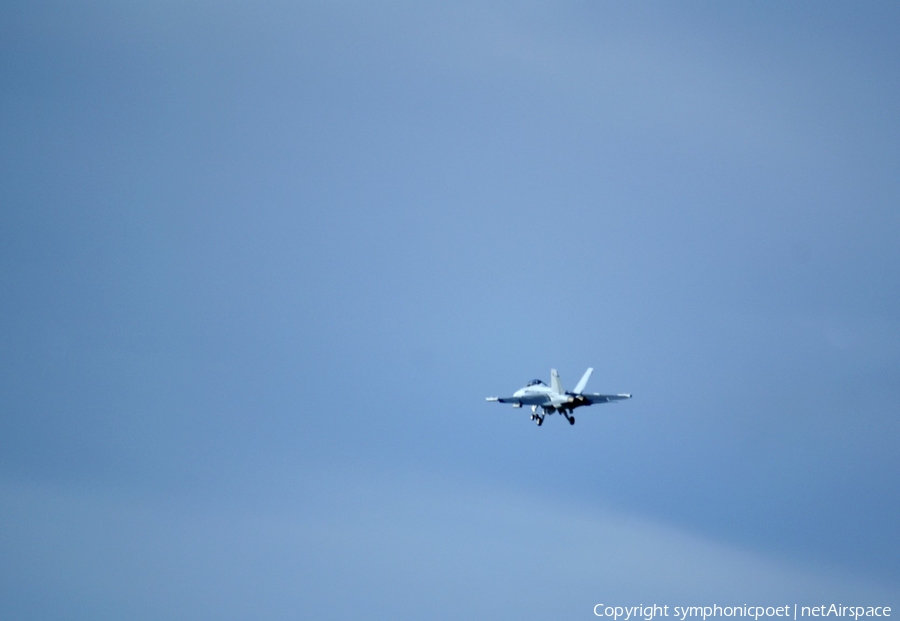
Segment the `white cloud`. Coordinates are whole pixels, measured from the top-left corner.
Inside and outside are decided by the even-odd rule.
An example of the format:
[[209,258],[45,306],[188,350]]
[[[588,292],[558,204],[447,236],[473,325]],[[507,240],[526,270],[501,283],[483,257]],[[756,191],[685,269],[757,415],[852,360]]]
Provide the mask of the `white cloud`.
[[[790,564],[637,517],[562,504],[555,501],[446,481],[381,472],[365,473],[308,473],[279,489],[212,503],[141,498],[129,495],[6,485],[0,489],[3,572],[10,610],[137,618],[351,618],[590,618],[594,604],[743,605],[822,604],[893,605],[898,591],[839,571]],[[28,601],[29,592],[53,594],[37,603]]]

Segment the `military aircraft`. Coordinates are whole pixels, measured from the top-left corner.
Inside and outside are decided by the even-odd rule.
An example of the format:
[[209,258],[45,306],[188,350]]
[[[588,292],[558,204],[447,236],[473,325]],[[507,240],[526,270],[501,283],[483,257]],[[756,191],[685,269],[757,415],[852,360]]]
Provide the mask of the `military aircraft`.
[[[510,398],[489,397],[485,400],[490,402],[511,403],[513,407],[520,408],[524,405],[530,405],[532,411],[531,418],[541,427],[545,416],[558,412],[566,418],[570,425],[574,425],[575,419],[572,414],[573,410],[579,407],[618,401],[631,398],[631,394],[604,395],[593,393],[584,393],[583,391],[594,369],[589,367],[572,392],[564,391],[556,369],[551,369],[551,383],[549,387],[542,381],[538,379],[533,380],[524,387],[517,391]],[[537,413],[539,407],[542,413]]]

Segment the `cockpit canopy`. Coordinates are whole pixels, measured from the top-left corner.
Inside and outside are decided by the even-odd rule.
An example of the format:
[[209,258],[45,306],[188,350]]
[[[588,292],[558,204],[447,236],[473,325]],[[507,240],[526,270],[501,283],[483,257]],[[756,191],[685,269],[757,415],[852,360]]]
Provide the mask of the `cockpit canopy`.
[[542,385],[546,386],[546,384],[542,381],[538,379],[535,379],[531,381],[526,385],[529,386]]

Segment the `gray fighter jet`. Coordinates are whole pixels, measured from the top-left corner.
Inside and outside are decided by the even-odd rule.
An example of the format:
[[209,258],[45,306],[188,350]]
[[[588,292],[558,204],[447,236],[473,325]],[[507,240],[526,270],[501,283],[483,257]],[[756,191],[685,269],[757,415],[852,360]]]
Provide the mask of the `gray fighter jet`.
[[549,387],[542,381],[538,379],[533,380],[508,398],[488,397],[486,401],[504,403],[511,403],[513,407],[520,408],[524,405],[530,405],[532,411],[531,420],[535,420],[538,426],[542,425],[545,416],[558,412],[566,418],[570,425],[574,425],[575,419],[572,413],[578,407],[618,401],[631,398],[631,394],[604,395],[593,393],[584,393],[583,391],[594,369],[589,367],[572,392],[564,391],[556,369],[551,369],[551,383]]

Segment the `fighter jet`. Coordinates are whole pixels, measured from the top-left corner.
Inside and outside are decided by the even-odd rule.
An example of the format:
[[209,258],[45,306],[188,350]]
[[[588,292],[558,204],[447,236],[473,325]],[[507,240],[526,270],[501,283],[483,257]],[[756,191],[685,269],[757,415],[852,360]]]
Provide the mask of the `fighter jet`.
[[556,369],[551,369],[551,383],[549,387],[542,381],[538,379],[533,380],[524,387],[517,391],[510,398],[489,397],[485,400],[490,402],[511,403],[513,407],[520,408],[524,405],[530,405],[532,410],[531,419],[535,421],[538,426],[542,426],[545,416],[558,412],[566,418],[570,425],[574,425],[575,419],[572,414],[573,410],[579,407],[618,401],[631,398],[631,394],[604,395],[593,393],[584,393],[583,391],[594,369],[589,367],[572,392],[564,391]]

